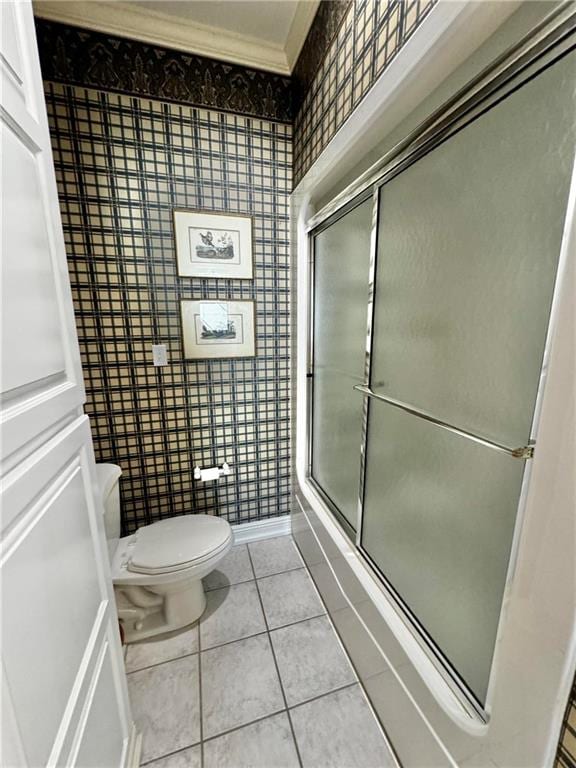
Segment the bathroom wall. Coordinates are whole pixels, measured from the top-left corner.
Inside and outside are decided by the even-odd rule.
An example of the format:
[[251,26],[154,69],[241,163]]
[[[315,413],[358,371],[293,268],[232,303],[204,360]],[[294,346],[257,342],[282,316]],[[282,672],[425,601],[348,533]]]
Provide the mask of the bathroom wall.
[[[97,461],[118,463],[122,468],[123,525],[125,532],[167,516],[197,511],[218,514],[233,523],[284,515],[290,510],[290,413],[288,196],[291,186],[290,82],[286,78],[44,21],[36,22],[82,360]],[[175,207],[247,213],[254,217],[254,281],[177,278],[171,213]],[[253,359],[198,361],[183,360],[179,303],[182,298],[234,298],[256,300],[257,354]],[[202,485],[193,480],[193,465],[210,466],[226,460],[233,466],[233,477]],[[167,344],[169,364],[158,369],[152,366],[152,343]]]
[[337,0],[333,2],[322,2],[312,25],[293,73],[295,84],[294,158],[294,187],[300,181],[326,146],[400,49],[425,19],[437,0]]

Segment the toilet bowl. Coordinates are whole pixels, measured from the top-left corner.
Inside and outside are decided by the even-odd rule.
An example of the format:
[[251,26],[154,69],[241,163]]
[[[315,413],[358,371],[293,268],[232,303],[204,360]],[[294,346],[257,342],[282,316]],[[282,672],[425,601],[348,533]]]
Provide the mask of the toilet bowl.
[[202,579],[214,569],[232,546],[233,538],[231,526],[223,519],[206,515],[187,515],[166,519],[140,528],[133,534],[120,538],[120,506],[119,479],[122,473],[119,466],[112,464],[99,464],[96,469],[103,503],[105,526],[118,613],[124,632],[125,641],[130,643],[181,628],[196,621],[204,611],[206,602]]

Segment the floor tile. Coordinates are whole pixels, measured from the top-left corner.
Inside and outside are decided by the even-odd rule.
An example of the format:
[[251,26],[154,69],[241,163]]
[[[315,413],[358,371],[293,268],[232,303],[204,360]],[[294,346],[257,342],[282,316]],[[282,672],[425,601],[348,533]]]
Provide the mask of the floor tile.
[[254,576],[248,553],[247,545],[237,545],[232,547],[228,553],[219,564],[217,569],[213,571],[203,580],[206,591],[252,580]]
[[306,703],[291,710],[291,715],[299,750],[304,768],[389,768],[397,764],[366,701],[359,685],[355,685]]
[[258,584],[266,616],[270,629],[314,617],[326,613],[312,582],[305,568],[267,577],[259,580]]
[[201,747],[198,745],[187,749],[183,750],[151,762],[146,764],[146,768],[201,768]]
[[222,589],[214,590],[207,593],[207,606],[200,623],[200,631],[202,647],[204,649],[266,631],[266,627],[258,593],[255,582],[247,582]]
[[133,714],[137,729],[143,734],[142,755],[142,762],[148,761],[194,744],[200,740],[200,720],[198,654],[189,656],[132,673],[128,677],[128,682]]
[[202,699],[204,738],[208,738],[238,726],[247,724],[256,719],[276,713],[284,708],[284,703],[269,640],[266,634],[257,636],[201,652],[202,676]]
[[128,645],[126,655],[126,671],[130,672],[184,656],[198,651],[198,624],[180,632],[172,634],[162,639]]
[[204,743],[204,768],[297,768],[299,763],[287,715],[286,713],[280,713]]
[[256,578],[259,578],[295,569],[301,568],[305,565],[291,536],[283,536],[277,538],[258,541],[249,544],[249,549]]
[[347,658],[327,617],[322,616],[273,631],[271,637],[283,687],[289,707],[355,682],[357,678]]

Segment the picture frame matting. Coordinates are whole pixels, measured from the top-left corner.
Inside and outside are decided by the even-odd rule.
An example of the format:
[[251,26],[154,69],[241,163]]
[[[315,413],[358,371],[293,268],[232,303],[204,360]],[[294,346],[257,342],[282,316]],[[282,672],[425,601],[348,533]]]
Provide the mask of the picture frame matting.
[[253,279],[253,220],[250,215],[178,208],[173,210],[173,218],[178,276],[183,277],[223,278],[232,279]]
[[184,358],[188,360],[197,360],[256,357],[256,313],[254,300],[206,299],[181,299],[181,312]]

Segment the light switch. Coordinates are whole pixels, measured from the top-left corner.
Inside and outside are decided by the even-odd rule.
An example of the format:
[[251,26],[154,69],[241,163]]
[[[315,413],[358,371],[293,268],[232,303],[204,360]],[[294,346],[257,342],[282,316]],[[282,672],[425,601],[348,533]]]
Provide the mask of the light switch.
[[167,351],[166,344],[152,344],[153,362],[154,366],[163,366],[167,365]]

